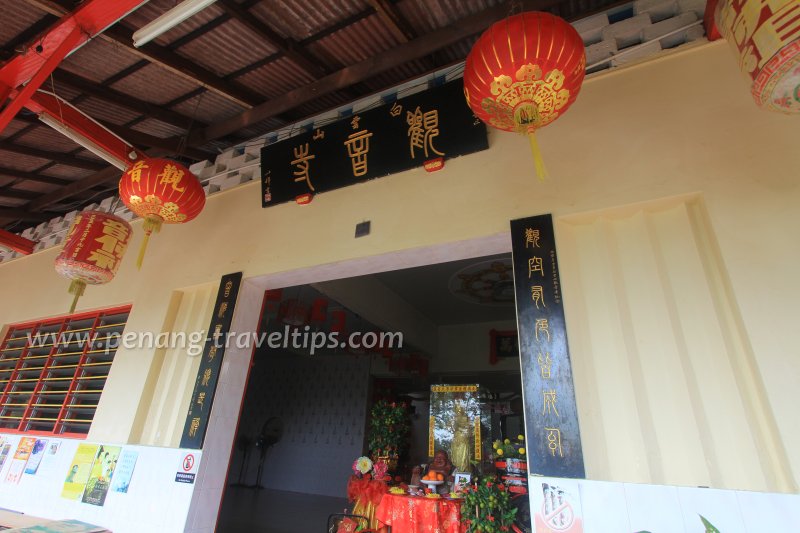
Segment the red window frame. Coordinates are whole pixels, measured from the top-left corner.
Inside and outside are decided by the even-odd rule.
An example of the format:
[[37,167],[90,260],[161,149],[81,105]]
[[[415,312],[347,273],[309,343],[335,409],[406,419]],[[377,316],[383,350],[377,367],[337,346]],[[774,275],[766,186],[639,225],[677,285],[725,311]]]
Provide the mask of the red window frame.
[[107,341],[116,335],[122,335],[131,307],[127,305],[107,309],[9,325],[0,347],[0,432],[33,435],[57,435],[84,439],[89,430],[116,351]]

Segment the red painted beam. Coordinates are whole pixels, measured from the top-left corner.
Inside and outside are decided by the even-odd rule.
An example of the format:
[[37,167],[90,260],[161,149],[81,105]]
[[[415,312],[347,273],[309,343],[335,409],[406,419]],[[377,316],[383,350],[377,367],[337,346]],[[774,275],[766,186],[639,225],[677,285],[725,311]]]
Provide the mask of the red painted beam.
[[31,46],[22,53],[15,56],[0,68],[0,85],[12,89],[18,88],[32,79],[59,46],[76,27],[80,29],[80,38],[66,55],[79,48],[89,40],[148,0],[88,0],[72,13],[66,15],[45,32],[32,40]]
[[70,33],[66,35],[52,54],[47,59],[24,87],[13,95],[11,100],[0,113],[0,132],[2,132],[39,87],[55,69],[58,65],[74,48],[81,38],[81,29],[75,25]]
[[35,242],[4,230],[0,229],[0,245],[11,249],[24,255],[28,255],[32,253],[34,248]]
[[[62,124],[77,134],[90,140],[99,147],[129,166],[144,155],[144,153],[111,132],[70,104],[62,99],[48,92],[39,91],[31,97],[25,107],[38,114],[46,114],[56,121]],[[131,158],[132,153],[136,154]]]

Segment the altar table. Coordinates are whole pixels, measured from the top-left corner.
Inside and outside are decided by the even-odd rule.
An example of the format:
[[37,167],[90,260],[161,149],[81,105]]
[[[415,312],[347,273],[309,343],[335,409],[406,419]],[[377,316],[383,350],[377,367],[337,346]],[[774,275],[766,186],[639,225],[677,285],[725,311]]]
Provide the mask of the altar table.
[[442,498],[432,498],[386,493],[383,497],[375,513],[375,517],[378,521],[391,527],[391,533],[466,533],[466,526],[460,523],[460,514],[461,500]]

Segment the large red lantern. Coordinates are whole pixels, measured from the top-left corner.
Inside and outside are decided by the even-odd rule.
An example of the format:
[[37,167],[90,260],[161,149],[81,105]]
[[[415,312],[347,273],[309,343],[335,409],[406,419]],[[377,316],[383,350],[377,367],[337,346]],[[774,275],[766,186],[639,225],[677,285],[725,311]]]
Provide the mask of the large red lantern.
[[187,222],[195,218],[203,209],[205,202],[205,195],[199,180],[185,167],[174,161],[156,158],[139,159],[123,174],[119,184],[119,192],[121,200],[133,212],[144,219],[143,227],[145,235],[137,261],[137,266],[141,266],[145,250],[151,233],[160,231],[162,224],[178,224]]
[[119,266],[132,234],[132,228],[125,220],[108,213],[96,211],[84,211],[76,216],[68,235],[63,249],[55,261],[55,268],[58,273],[72,280],[68,293],[75,295],[69,313],[74,312],[78,299],[84,292],[86,285],[105,284],[112,280]]
[[740,69],[752,82],[751,93],[757,104],[765,109],[787,113],[800,113],[800,3],[796,0],[719,0],[716,8],[715,19],[717,27],[737,55]]
[[535,158],[537,172],[541,178],[545,173],[534,132],[552,122],[564,113],[576,99],[585,75],[585,53],[582,39],[575,29],[563,19],[544,12],[525,12],[495,23],[479,38],[466,59],[464,75],[465,96],[472,111],[483,121],[496,128],[528,135]]

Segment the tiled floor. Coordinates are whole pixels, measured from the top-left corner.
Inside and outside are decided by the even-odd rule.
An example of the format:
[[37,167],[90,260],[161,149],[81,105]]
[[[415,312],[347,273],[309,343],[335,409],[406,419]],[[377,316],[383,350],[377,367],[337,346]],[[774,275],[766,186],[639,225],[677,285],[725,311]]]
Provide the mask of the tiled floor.
[[224,533],[325,533],[328,515],[341,512],[347,505],[346,499],[265,489],[257,490],[238,487],[228,487],[224,496],[216,532]]

